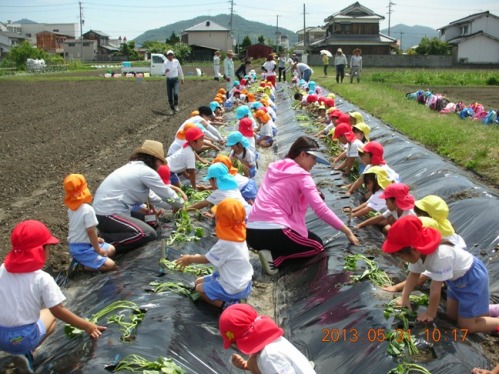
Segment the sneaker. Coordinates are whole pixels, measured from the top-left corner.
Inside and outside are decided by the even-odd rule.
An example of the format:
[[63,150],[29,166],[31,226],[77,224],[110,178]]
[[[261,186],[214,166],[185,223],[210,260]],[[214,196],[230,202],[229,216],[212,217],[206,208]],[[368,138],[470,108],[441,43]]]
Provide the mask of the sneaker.
[[489,307],[489,316],[492,317],[499,317],[499,304],[490,304]]
[[176,106],[174,106],[174,110],[175,112],[179,112],[179,108],[176,104]]
[[262,268],[265,273],[272,276],[277,275],[279,270],[278,269],[274,267],[272,255],[270,251],[268,250],[259,250],[258,253],[259,258],[262,265]]
[[221,307],[223,311],[224,310],[228,308],[228,307],[232,305],[239,304],[240,302],[240,300],[229,300],[231,301],[226,301],[223,303]]

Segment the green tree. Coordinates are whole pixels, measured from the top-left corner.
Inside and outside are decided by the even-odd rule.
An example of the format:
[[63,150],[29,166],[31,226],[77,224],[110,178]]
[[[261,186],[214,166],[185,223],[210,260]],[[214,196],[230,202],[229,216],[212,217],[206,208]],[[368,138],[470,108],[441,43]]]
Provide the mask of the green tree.
[[265,44],[265,36],[263,35],[259,35],[257,39],[258,43],[263,44]]
[[424,55],[449,55],[451,50],[450,45],[446,42],[439,40],[436,36],[431,39],[427,37],[423,37],[420,42],[418,46],[415,50],[417,54]]
[[240,48],[244,49],[252,45],[252,44],[251,40],[249,36],[245,36],[243,39],[243,40],[240,45]]
[[129,41],[131,42],[126,42],[121,44],[120,51],[122,54],[126,56],[128,60],[130,60],[134,61],[139,59],[137,51],[133,48],[135,48],[135,42],[133,41]]
[[2,66],[8,67],[6,66],[15,67],[19,70],[26,70],[27,58],[36,59],[48,59],[48,54],[44,51],[35,47],[31,46],[28,41],[23,41],[23,42],[13,47],[5,58],[2,62]]
[[166,39],[166,44],[175,44],[180,42],[180,37],[177,35],[172,30],[172,33],[168,39]]
[[142,45],[147,51],[149,54],[154,53],[164,53],[168,48],[167,44],[157,41],[145,41]]
[[184,43],[180,42],[179,42],[172,46],[172,48],[168,48],[173,50],[175,54],[175,57],[180,60],[184,59],[191,54],[191,47],[188,45]]

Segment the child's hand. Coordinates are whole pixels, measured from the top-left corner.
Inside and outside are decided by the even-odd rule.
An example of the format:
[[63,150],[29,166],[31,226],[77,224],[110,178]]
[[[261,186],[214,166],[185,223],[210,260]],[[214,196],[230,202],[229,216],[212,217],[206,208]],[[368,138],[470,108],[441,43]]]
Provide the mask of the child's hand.
[[190,255],[182,255],[180,258],[175,261],[175,266],[179,268],[182,272],[184,270],[186,266],[188,266],[191,262],[191,260]]
[[102,238],[98,237],[98,241],[99,243],[103,243],[106,241]]
[[89,322],[87,327],[85,328],[85,332],[91,337],[94,339],[98,339],[102,334],[103,331],[107,330],[107,327],[101,326],[99,326],[93,323]]
[[243,357],[237,354],[232,354],[231,359],[232,364],[237,368],[241,369],[242,370],[248,370],[247,363],[247,361],[242,358]]
[[418,321],[423,322],[433,322],[434,318],[435,317],[426,312],[423,313],[418,315],[419,316],[415,319]]

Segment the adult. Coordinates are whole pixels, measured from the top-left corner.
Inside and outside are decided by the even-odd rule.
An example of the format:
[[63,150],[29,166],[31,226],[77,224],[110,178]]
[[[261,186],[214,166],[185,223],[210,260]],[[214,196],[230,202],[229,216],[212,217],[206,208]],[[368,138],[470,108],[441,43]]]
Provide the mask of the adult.
[[357,78],[357,83],[360,83],[360,75],[362,68],[362,64],[361,49],[357,48],[353,50],[353,54],[350,61],[351,72],[350,75],[350,82],[353,83],[353,79],[355,75]]
[[323,53],[322,56],[323,67],[324,75],[327,76],[327,71],[329,64],[329,55],[327,53]]
[[235,74],[238,80],[241,81],[247,76],[247,68],[251,65],[251,61],[249,60],[245,60],[236,71]]
[[275,275],[283,262],[288,259],[309,257],[324,251],[322,239],[317,235],[307,229],[305,222],[305,215],[309,205],[320,218],[331,226],[347,235],[349,241],[354,244],[358,244],[358,240],[352,232],[327,206],[310,173],[311,168],[318,162],[329,164],[319,151],[317,142],[309,137],[301,136],[292,144],[285,159],[274,162],[269,165],[259,190],[247,222],[247,244],[258,251],[264,271],[270,275]]
[[227,50],[226,54],[226,58],[224,60],[224,78],[226,81],[226,86],[227,96],[229,92],[230,92],[234,85],[235,80],[235,75],[233,57],[234,54],[232,50]]
[[220,51],[215,51],[213,59],[214,67],[214,79],[217,81],[219,81],[220,71],[220,55],[221,55]]
[[291,61],[292,59],[293,63],[298,63],[299,61],[298,57],[294,52],[291,56]]
[[97,227],[102,238],[113,245],[117,252],[121,252],[131,250],[141,246],[157,238],[156,231],[144,221],[145,216],[134,209],[148,201],[154,206],[161,208],[173,208],[178,209],[183,207],[184,201],[169,186],[165,185],[157,171],[160,166],[166,163],[163,144],[152,140],[146,140],[141,147],[134,150],[127,164],[117,169],[107,176],[96,191],[93,205],[99,223]]
[[276,75],[275,71],[277,67],[277,64],[274,59],[274,55],[273,54],[269,54],[265,62],[262,66],[262,69],[264,72],[265,79],[269,82],[271,82],[272,86],[275,87],[276,81]]
[[174,58],[174,52],[171,50],[167,50],[167,59],[163,65],[163,70],[165,74],[166,78],[166,88],[168,100],[169,105],[171,110],[171,114],[179,111],[178,103],[179,95],[179,78],[182,84],[184,83],[184,76],[180,62]]
[[297,74],[299,79],[302,79],[308,83],[313,72],[309,65],[308,65],[304,63],[295,63],[293,66],[293,70],[295,70]]
[[278,68],[278,72],[279,76],[278,77],[278,81],[281,82],[281,77],[285,83],[286,81],[286,64],[287,60],[284,53],[281,53],[278,58],[277,66]]
[[347,59],[343,52],[341,48],[338,48],[336,54],[334,58],[334,64],[336,71],[336,82],[338,83],[343,82],[344,77],[345,73],[345,68],[347,65]]

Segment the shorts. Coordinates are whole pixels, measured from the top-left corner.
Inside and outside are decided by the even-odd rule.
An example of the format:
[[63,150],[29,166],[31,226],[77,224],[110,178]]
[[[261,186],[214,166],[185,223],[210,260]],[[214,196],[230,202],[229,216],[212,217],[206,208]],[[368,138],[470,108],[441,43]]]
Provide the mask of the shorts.
[[256,197],[258,189],[256,183],[253,179],[249,179],[248,183],[240,189],[240,191],[243,197],[246,201],[250,200],[254,200]]
[[248,297],[251,293],[252,287],[251,280],[245,290],[235,294],[230,294],[225,291],[218,281],[219,277],[219,272],[215,272],[212,274],[204,277],[203,288],[204,292],[210,300],[215,300],[230,301],[244,299]]
[[489,314],[489,284],[488,273],[486,267],[478,258],[474,257],[472,267],[461,277],[453,281],[446,281],[447,289],[447,297],[458,301],[458,316],[464,318],[473,318]]
[[264,136],[265,135],[261,135],[257,137],[256,141],[258,142],[262,140],[268,141],[267,142],[271,145],[272,145],[274,140],[271,136],[266,135]]
[[[100,268],[107,261],[107,257],[102,256],[96,253],[93,247],[90,243],[70,243],[69,246],[70,253],[73,258],[81,264],[86,267],[96,270]],[[100,247],[106,251],[109,251],[110,244],[106,243],[99,243]]]
[[46,327],[40,318],[36,323],[21,326],[9,327],[0,326],[0,350],[12,354],[25,354],[34,350],[43,340],[46,334]]
[[249,176],[250,178],[254,178],[256,175],[257,167],[255,166],[249,168]]
[[180,184],[180,180],[177,174],[172,172],[171,171],[170,178],[170,184],[176,186]]

